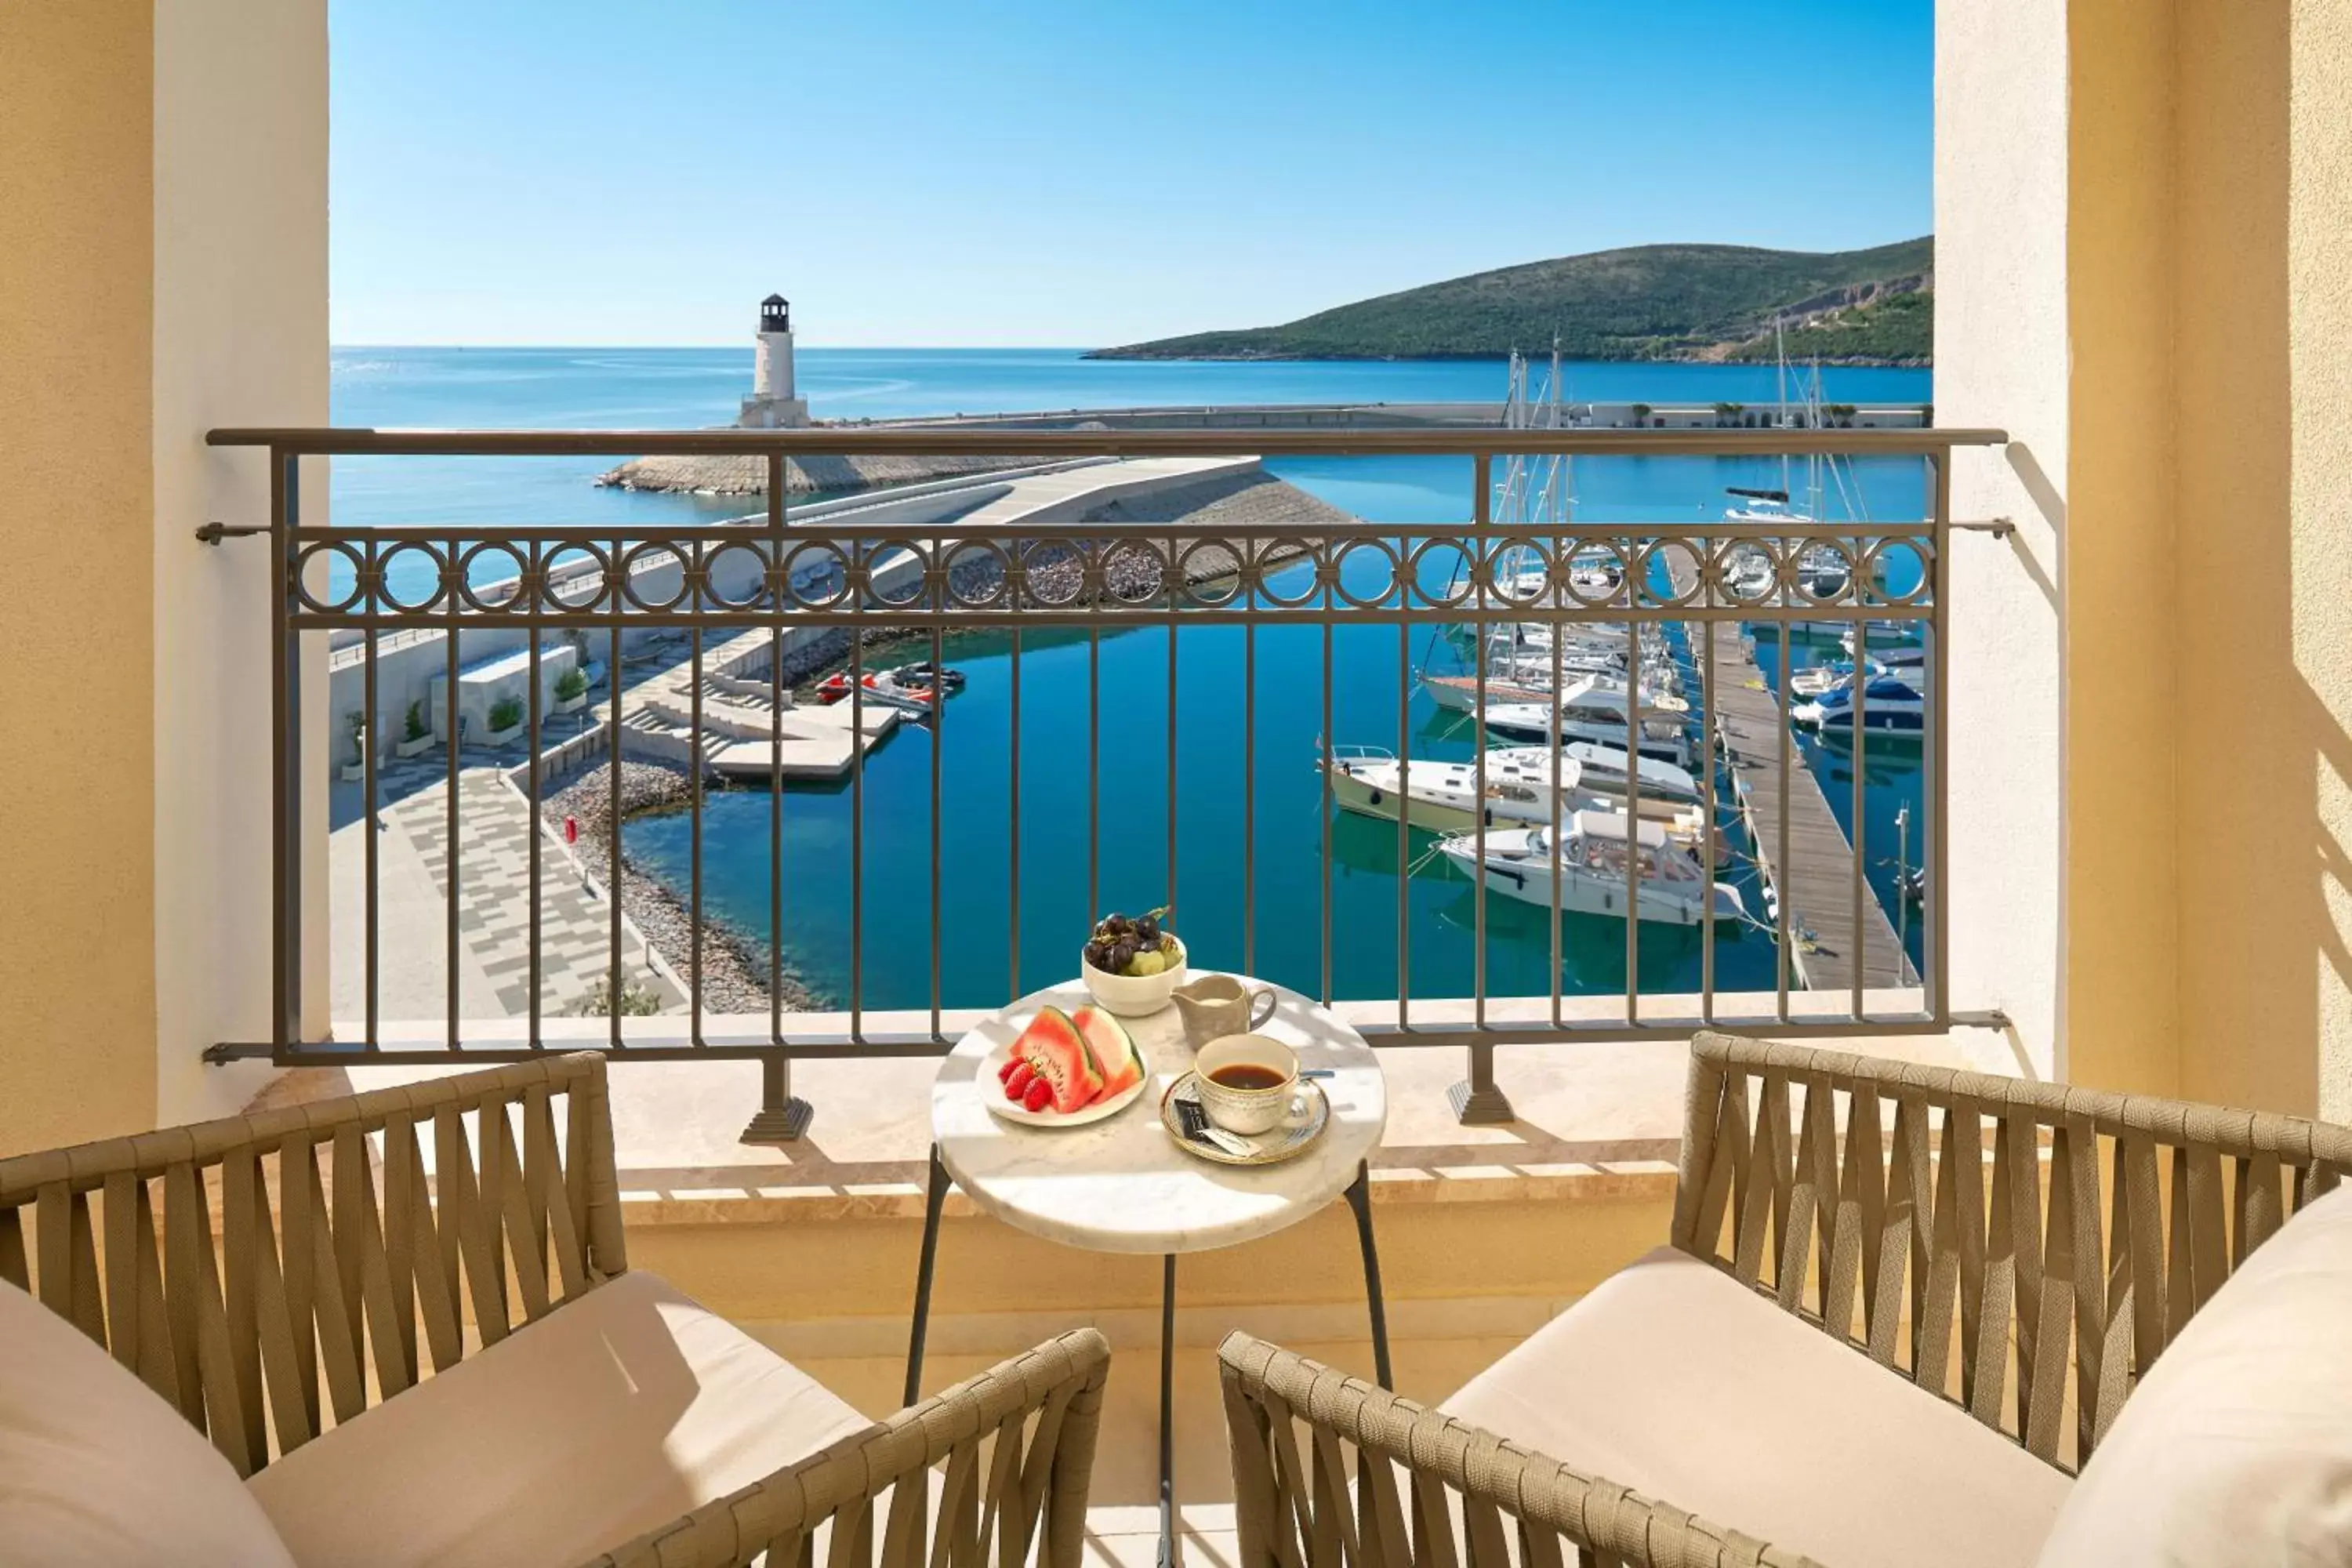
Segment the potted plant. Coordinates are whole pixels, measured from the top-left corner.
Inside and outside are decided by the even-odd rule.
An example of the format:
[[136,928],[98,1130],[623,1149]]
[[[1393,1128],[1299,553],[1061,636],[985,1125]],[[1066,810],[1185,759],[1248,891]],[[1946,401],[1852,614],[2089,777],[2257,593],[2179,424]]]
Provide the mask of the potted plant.
[[341,777],[347,782],[360,782],[364,779],[366,771],[366,743],[367,715],[362,710],[353,710],[346,716],[346,726],[351,741],[351,757],[341,768]]
[[1643,426],[1648,424],[1653,411],[1652,406],[1644,403],[1635,403],[1631,405],[1630,411],[1634,423],[1638,426]]
[[576,667],[567,669],[559,677],[553,687],[554,710],[560,713],[575,712],[585,705],[588,688],[588,678],[581,668]]
[[493,745],[503,744],[514,739],[523,725],[525,715],[524,704],[520,698],[510,695],[499,699],[491,704],[487,714],[488,730],[487,742]]
[[395,742],[395,754],[402,758],[415,757],[429,749],[434,741],[425,717],[423,700],[413,700],[405,709],[402,738]]

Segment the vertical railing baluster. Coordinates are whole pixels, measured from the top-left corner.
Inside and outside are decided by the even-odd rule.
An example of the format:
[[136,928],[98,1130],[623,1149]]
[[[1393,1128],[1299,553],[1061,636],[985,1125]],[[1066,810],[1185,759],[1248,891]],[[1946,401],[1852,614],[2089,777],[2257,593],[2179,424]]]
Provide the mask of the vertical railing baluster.
[[1107,912],[1102,906],[1100,884],[1101,837],[1100,827],[1100,604],[1098,600],[1089,606],[1087,682],[1087,909],[1085,919],[1088,929]]
[[[1716,971],[1716,889],[1717,862],[1717,806],[1715,739],[1719,722],[1716,700],[1716,658],[1717,624],[1712,618],[1685,623],[1686,640],[1696,632],[1699,647],[1700,710],[1698,752],[1703,816],[1701,831],[1703,877],[1706,883],[1702,936],[1701,1017],[1711,1025],[1715,1018]],[[1692,608],[1702,612],[1713,607],[1715,576],[1703,560],[1696,567],[1699,580]]]
[[[380,803],[378,752],[383,737],[380,733],[378,675],[378,633],[373,622],[380,609],[372,592],[364,605],[371,621],[363,635],[363,710],[367,720],[362,741],[363,786],[364,887],[362,913],[364,953],[364,1036],[368,1050],[380,1049],[379,817]],[[373,544],[367,547],[367,561],[374,563]]]
[[1927,623],[1932,647],[1927,667],[1931,688],[1927,734],[1928,752],[1928,895],[1924,907],[1924,944],[1930,979],[1927,1010],[1939,1025],[1949,1018],[1948,926],[1948,649],[1947,637],[1952,452],[1948,448],[1929,458],[1932,479],[1931,587]]
[[[1865,718],[1868,657],[1868,623],[1862,613],[1866,607],[1859,594],[1861,566],[1858,555],[1849,574],[1850,590],[1854,592],[1853,648],[1854,685],[1851,815],[1852,881],[1851,891],[1851,940],[1855,960],[1851,984],[1851,1016],[1857,1021],[1864,1016],[1864,982],[1869,959],[1864,913],[1864,895],[1866,730]],[[1789,685],[1784,668],[1783,686]]]
[[541,789],[541,729],[543,719],[540,603],[540,574],[546,561],[541,548],[528,545],[530,564],[524,574],[522,588],[528,596],[526,634],[530,640],[528,658],[528,790],[530,816],[527,835],[528,959],[529,1004],[527,1020],[528,1042],[532,1049],[542,1048],[542,1041]]
[[[941,1039],[942,982],[941,953],[942,773],[948,690],[941,670],[944,663],[943,635],[936,619],[929,637],[932,672],[929,801],[929,897],[930,917],[929,995],[930,1029],[934,1039]],[[933,594],[935,614],[944,608],[944,569],[939,565],[940,541],[932,541],[931,563],[940,578],[941,590]]]
[[1776,1002],[1779,1021],[1789,1022],[1793,949],[1791,943],[1792,873],[1788,853],[1791,822],[1793,721],[1788,699],[1790,690],[1788,669],[1796,623],[1787,615],[1792,600],[1788,584],[1793,578],[1793,558],[1789,555],[1790,541],[1782,538],[1778,599],[1783,612],[1779,621],[1780,677],[1772,710],[1776,718],[1779,791],[1776,836],[1772,858],[1772,879],[1776,893],[1777,953]]
[[[1474,648],[1474,797],[1472,807],[1475,845],[1474,906],[1474,1026],[1482,1032],[1486,1027],[1487,947],[1486,902],[1486,711],[1488,690],[1488,643],[1492,626],[1484,615],[1486,606],[1486,576],[1492,569],[1485,531],[1490,524],[1490,459],[1483,454],[1474,463],[1474,531],[1468,558]],[[1473,1047],[1473,1077],[1479,1056],[1490,1049],[1482,1044]]]
[[866,585],[870,573],[869,545],[859,541],[848,546],[858,564],[850,580],[857,597],[852,605],[853,619],[849,622],[850,699],[852,704],[850,836],[851,887],[849,949],[850,963],[850,1034],[853,1041],[863,1044],[863,1010],[864,778],[866,747],[863,640]]
[[[1320,832],[1319,889],[1320,896],[1320,1001],[1328,1007],[1332,1003],[1334,993],[1333,790],[1328,767],[1321,770],[1318,811]],[[1329,745],[1333,721],[1333,686],[1336,677],[1333,623],[1327,618],[1322,623],[1322,649],[1321,731],[1327,749]],[[1329,610],[1331,597],[1327,587],[1324,608]],[[1401,811],[1406,810],[1402,795],[1399,795]]]
[[[1244,973],[1257,974],[1255,934],[1256,923],[1255,833],[1255,795],[1256,733],[1255,620],[1254,616],[1244,621],[1243,756],[1243,886]],[[1253,611],[1259,607],[1254,603],[1247,607]],[[1255,548],[1244,542],[1244,550]]]
[[607,892],[609,906],[608,1037],[611,1047],[616,1051],[622,1047],[623,999],[625,988],[623,905],[622,826],[623,788],[622,679],[624,640],[620,614],[625,597],[619,584],[623,545],[616,540],[609,562],[605,595],[614,617],[608,636],[607,688],[610,705],[607,791]]
[[[1396,851],[1396,994],[1399,1030],[1410,1029],[1410,933],[1411,930],[1409,805],[1402,786],[1397,792]],[[1412,626],[1402,617],[1397,624],[1397,745],[1395,752],[1401,787],[1410,749],[1410,713],[1412,687],[1410,661]],[[1410,552],[1401,548],[1398,576],[1399,611],[1409,611],[1412,591],[1408,584]],[[1331,764],[1331,756],[1326,756],[1327,770]]]
[[282,1052],[300,1042],[300,1014],[298,997],[301,963],[299,946],[300,856],[299,807],[302,790],[300,747],[295,727],[299,711],[299,644],[291,620],[301,563],[294,532],[298,512],[299,459],[272,446],[269,452],[270,534],[277,568],[271,605],[275,641],[271,669],[273,806],[272,886],[273,1051]]
[[445,907],[446,1024],[447,1047],[454,1051],[460,1042],[461,989],[460,950],[460,760],[462,735],[459,705],[461,630],[458,616],[464,595],[462,557],[457,541],[451,540],[446,569],[448,604],[445,670],[445,713],[447,737],[446,832],[446,898]]
[[[1561,900],[1560,852],[1562,827],[1562,787],[1568,766],[1559,703],[1564,678],[1563,647],[1570,624],[1563,602],[1565,587],[1556,590],[1548,582],[1545,600],[1551,609],[1550,714],[1549,723],[1551,782],[1547,852],[1553,863],[1549,906],[1550,1017],[1555,1029],[1563,1026],[1564,995],[1564,960]],[[1564,538],[1554,542],[1561,553],[1554,567],[1563,585],[1570,577],[1576,551],[1573,541]]]
[[[688,605],[698,617],[689,630],[689,732],[688,757],[689,783],[689,1040],[696,1046],[704,1045],[704,1007],[703,851],[704,800],[703,675],[704,637],[698,616],[701,596],[698,585],[690,592]],[[698,569],[704,564],[699,542],[693,552]],[[699,584],[699,570],[693,580]]]
[[[1643,731],[1643,652],[1641,620],[1629,616],[1626,683],[1627,745],[1627,777],[1624,808],[1627,904],[1625,912],[1626,1018],[1629,1027],[1639,1024],[1639,934],[1642,884],[1641,858],[1642,854],[1640,768]],[[1628,550],[1623,574],[1629,610],[1638,605],[1641,595],[1639,552]]]
[[[783,1042],[782,939],[782,714],[786,700],[782,616],[790,587],[786,565],[788,552],[784,530],[784,491],[787,479],[782,453],[772,451],[767,458],[766,490],[770,541],[771,689],[770,929],[769,978],[771,1043],[781,1047]],[[783,1100],[790,1098],[790,1058],[780,1056],[773,1058],[784,1073]]]
[[1168,603],[1166,749],[1166,879],[1162,903],[1170,909],[1171,930],[1177,921],[1180,875],[1178,803],[1179,700],[1178,657],[1180,597],[1177,563],[1178,547],[1173,537],[1165,542],[1161,583]]
[[[1009,812],[1007,879],[1008,904],[1008,1001],[1024,995],[1021,984],[1021,784],[1022,727],[1022,629],[1016,625],[1011,629],[1007,761]],[[1007,598],[1017,601],[1021,592],[1016,584]],[[1009,561],[1019,561],[1017,547]]]
[[1487,559],[1486,531],[1491,523],[1491,453],[1474,456],[1473,524],[1463,552],[1471,589],[1470,616],[1474,636],[1474,712],[1475,801],[1473,807],[1475,864],[1473,879],[1475,942],[1474,961],[1474,1016],[1476,1037],[1468,1047],[1468,1077],[1451,1087],[1448,1099],[1459,1122],[1474,1125],[1504,1123],[1514,1120],[1510,1105],[1495,1080],[1493,1046],[1485,1038],[1486,975],[1486,884],[1485,784],[1486,741],[1486,646],[1491,625],[1486,617],[1486,587],[1491,581],[1491,562]]

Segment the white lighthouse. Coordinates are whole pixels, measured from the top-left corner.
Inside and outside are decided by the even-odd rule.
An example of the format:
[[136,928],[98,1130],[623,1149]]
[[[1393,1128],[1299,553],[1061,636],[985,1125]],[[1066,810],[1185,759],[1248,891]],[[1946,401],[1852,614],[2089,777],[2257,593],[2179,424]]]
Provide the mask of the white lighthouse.
[[747,428],[805,427],[810,422],[806,402],[795,395],[793,349],[788,301],[776,293],[761,301],[759,330],[755,342],[754,393],[742,400],[738,426]]

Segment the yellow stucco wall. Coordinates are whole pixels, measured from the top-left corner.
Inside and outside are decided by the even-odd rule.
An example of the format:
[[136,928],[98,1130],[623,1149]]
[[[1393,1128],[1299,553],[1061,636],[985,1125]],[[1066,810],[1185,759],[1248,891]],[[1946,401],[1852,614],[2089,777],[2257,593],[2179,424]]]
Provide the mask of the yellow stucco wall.
[[0,534],[0,1153],[148,1126],[156,1102],[152,715],[152,18],[149,0],[11,0],[0,16],[0,416],[11,469]]
[[2066,266],[2069,356],[2066,412],[2070,430],[2065,547],[2064,829],[2068,900],[2065,1033],[2067,1076],[2099,1086],[2171,1092],[2178,1085],[2172,974],[2178,963],[2173,825],[2178,801],[2171,748],[2174,635],[2164,609],[2172,595],[2171,518],[2174,468],[2168,420],[2162,414],[2172,373],[2173,218],[2172,159],[2160,154],[2171,132],[2173,39],[2168,7],[2133,0],[2076,0],[2069,6]]
[[[1961,1005],[2001,1005],[2021,1019],[2020,1058],[2080,1082],[2352,1118],[2352,8],[2333,0],[1989,0],[1938,14],[1938,409],[2017,435],[2005,460],[1961,469],[1960,512],[2005,511],[2021,522],[2009,553],[1965,558],[1956,594],[1957,663],[1955,785],[1955,947]],[[2030,919],[2005,894],[2049,846],[2032,796],[2053,709],[2063,807],[2055,831],[2056,886],[2034,886]],[[2045,615],[2054,632],[2055,689],[2038,684],[2054,658],[2036,640]],[[2063,334],[2042,320],[2052,284],[2063,290]],[[2056,942],[2039,938],[2042,908],[2056,909]]]

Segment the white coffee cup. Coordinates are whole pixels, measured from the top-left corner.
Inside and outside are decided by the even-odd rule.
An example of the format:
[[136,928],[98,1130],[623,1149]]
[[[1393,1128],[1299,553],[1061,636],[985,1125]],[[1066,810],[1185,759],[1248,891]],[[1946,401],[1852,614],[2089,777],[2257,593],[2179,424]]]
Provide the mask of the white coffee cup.
[[[1258,1033],[1222,1037],[1201,1047],[1194,1059],[1199,1098],[1205,1112],[1214,1124],[1238,1135],[1255,1136],[1290,1123],[1297,1117],[1298,1061],[1294,1051],[1281,1042]],[[1255,1082],[1220,1081],[1223,1079],[1258,1079]]]

